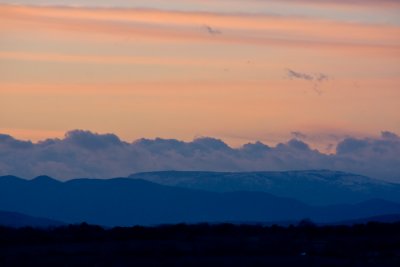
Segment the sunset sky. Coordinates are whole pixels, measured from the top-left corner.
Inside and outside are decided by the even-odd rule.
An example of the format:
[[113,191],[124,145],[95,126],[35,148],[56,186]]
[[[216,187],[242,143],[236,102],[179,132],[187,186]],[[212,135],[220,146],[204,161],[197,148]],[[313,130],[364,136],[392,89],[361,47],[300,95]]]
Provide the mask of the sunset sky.
[[200,136],[210,136],[222,139],[234,147],[256,139],[272,145],[293,135],[303,137],[323,151],[327,145],[349,135],[361,137],[378,136],[383,130],[400,134],[400,0],[209,0],[134,1],[122,0],[8,1],[0,0],[0,133],[9,134],[18,138],[35,141],[51,137],[62,137],[67,130],[84,129],[101,133],[114,133],[126,140],[161,137],[188,141]]

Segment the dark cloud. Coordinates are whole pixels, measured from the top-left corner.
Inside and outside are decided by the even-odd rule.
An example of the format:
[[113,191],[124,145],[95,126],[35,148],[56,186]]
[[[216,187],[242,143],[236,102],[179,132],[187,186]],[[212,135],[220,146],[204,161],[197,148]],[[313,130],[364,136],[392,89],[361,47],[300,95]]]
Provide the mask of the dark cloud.
[[261,142],[258,141],[254,143],[248,143],[242,146],[241,150],[248,153],[249,154],[257,154],[264,153],[268,152],[271,148],[270,147],[266,145]]
[[288,142],[288,146],[290,147],[298,150],[309,151],[310,149],[309,145],[301,141],[296,139],[293,139]]
[[320,89],[322,83],[330,80],[329,76],[323,73],[313,73],[315,74],[295,71],[291,69],[286,69],[286,77],[291,80],[303,80],[312,83],[312,87],[315,92],[319,94],[323,93],[322,92],[321,87]]
[[33,146],[32,142],[28,141],[23,141],[14,139],[12,136],[4,134],[0,134],[0,147],[6,148],[4,147],[19,149],[25,149],[30,148]]
[[151,152],[155,152],[175,151],[180,151],[184,149],[185,148],[185,144],[184,142],[173,139],[165,139],[157,138],[153,140],[149,139],[141,139],[133,143],[133,145],[149,151]]
[[337,154],[340,155],[345,154],[349,154],[354,156],[358,156],[366,154],[375,155],[380,157],[384,156],[388,154],[395,154],[400,151],[400,138],[394,133],[386,131],[381,133],[381,138],[377,139],[367,138],[362,139],[352,138],[347,138],[340,142],[337,146]]
[[390,139],[395,140],[400,138],[397,134],[387,131],[383,131],[381,134],[382,138],[385,139]]
[[379,138],[361,138],[347,137],[337,143],[335,153],[327,155],[311,148],[309,144],[299,139],[305,135],[300,132],[291,133],[295,138],[272,147],[259,142],[246,144],[239,148],[232,148],[221,140],[208,137],[202,137],[189,142],[185,142],[173,139],[141,139],[131,143],[121,141],[115,134],[98,134],[87,131],[78,130],[69,132],[61,139],[50,139],[35,143],[18,140],[8,135],[0,135],[0,175],[10,174],[29,178],[44,174],[63,179],[82,177],[92,177],[105,178],[121,176],[126,176],[134,172],[168,170],[198,170],[221,171],[268,171],[322,169],[341,170],[365,175],[377,178],[400,182],[400,138],[393,132],[383,132]]
[[338,144],[336,150],[339,155],[351,153],[354,153],[368,147],[369,144],[367,140],[363,140],[354,138],[347,138]]
[[100,135],[89,131],[75,130],[66,133],[65,137],[65,141],[79,146],[88,149],[103,149],[110,146],[115,146],[122,145],[121,141],[116,135],[112,134],[104,134]]
[[395,133],[387,132],[382,132],[381,137],[379,138],[365,138],[361,139],[355,138],[346,138],[337,145],[337,151],[335,158],[337,165],[341,167],[342,169],[369,175],[369,176],[389,179],[400,183],[400,139]]
[[218,35],[223,33],[220,30],[213,28],[212,27],[208,25],[204,25],[204,27],[210,35]]
[[220,139],[218,139],[207,137],[202,137],[200,138],[196,138],[191,144],[191,145],[194,149],[198,149],[204,151],[208,151],[212,150],[217,151],[228,151],[232,149]]
[[287,77],[290,79],[299,79],[308,81],[312,81],[314,80],[314,76],[311,75],[306,73],[298,72],[295,71],[290,69],[287,69]]

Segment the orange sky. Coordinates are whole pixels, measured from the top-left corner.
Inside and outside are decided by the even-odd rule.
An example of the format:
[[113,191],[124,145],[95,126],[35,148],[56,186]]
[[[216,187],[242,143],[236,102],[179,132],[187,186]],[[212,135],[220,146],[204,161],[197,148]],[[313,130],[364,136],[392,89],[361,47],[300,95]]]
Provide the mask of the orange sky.
[[[379,134],[382,129],[400,133],[400,26],[396,23],[384,21],[385,12],[389,10],[382,7],[374,16],[370,9],[358,10],[353,6],[346,8],[346,14],[355,14],[351,20],[338,11],[327,17],[316,14],[310,15],[315,8],[331,10],[308,0],[302,7],[306,15],[294,15],[267,13],[219,11],[215,3],[207,10],[193,8],[189,11],[176,9],[176,0],[172,8],[122,7],[118,8],[68,7],[0,4],[0,132],[26,139],[36,140],[58,136],[71,129],[86,129],[99,132],[114,132],[128,141],[143,137],[162,137],[189,140],[197,136],[212,136],[221,138],[234,145],[256,140],[272,143],[287,139],[291,131],[300,131],[311,135],[353,134],[365,136]],[[329,78],[322,81],[316,80],[320,72]],[[331,1],[332,5],[342,11],[342,4]],[[297,77],[289,77],[288,70],[301,74]],[[284,1],[290,9],[291,1]],[[267,1],[256,5],[267,5]],[[303,77],[314,77],[308,80]]]

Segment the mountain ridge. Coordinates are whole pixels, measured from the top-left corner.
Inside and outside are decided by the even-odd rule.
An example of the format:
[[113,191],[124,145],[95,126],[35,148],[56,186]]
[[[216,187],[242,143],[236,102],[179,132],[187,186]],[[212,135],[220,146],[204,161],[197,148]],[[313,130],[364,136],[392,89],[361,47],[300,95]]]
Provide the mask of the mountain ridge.
[[355,203],[367,200],[371,198],[381,198],[400,203],[400,184],[392,183],[379,180],[356,174],[338,171],[322,170],[307,170],[309,171],[261,172],[197,172],[189,171],[185,172],[179,171],[148,172],[132,174],[128,177],[136,179],[142,179],[165,185],[176,186],[193,189],[199,189],[216,192],[228,192],[240,190],[251,191],[260,191],[269,193],[283,197],[292,197],[312,205],[324,205],[348,203]]
[[292,198],[280,197],[264,192],[241,191],[231,192],[215,192],[171,186],[167,186],[144,180],[127,178],[99,179],[76,179],[63,182],[58,182],[50,178],[27,180],[16,178],[8,178],[4,179],[0,178],[0,210],[8,210],[70,223],[78,223],[84,221],[90,223],[108,226],[149,225],[168,223],[182,223],[241,221],[281,221],[298,220],[309,218],[317,222],[329,222],[362,218],[400,212],[400,204],[384,200],[372,200],[355,204],[316,206],[309,205]]
[[33,216],[16,212],[6,211],[0,210],[0,226],[7,227],[13,227],[17,228],[24,227],[37,227],[42,228],[55,227],[64,225],[64,223],[59,221]]

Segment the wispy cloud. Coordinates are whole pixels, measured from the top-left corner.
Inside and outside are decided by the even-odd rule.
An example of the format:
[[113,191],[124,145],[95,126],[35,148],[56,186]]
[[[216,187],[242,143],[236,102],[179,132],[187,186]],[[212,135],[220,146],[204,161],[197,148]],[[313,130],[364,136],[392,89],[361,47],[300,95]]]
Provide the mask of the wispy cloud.
[[11,60],[44,62],[81,63],[104,64],[109,64],[154,65],[177,66],[211,66],[209,65],[223,66],[228,63],[232,66],[239,64],[236,62],[232,62],[225,60],[223,61],[216,59],[212,62],[206,59],[198,58],[185,58],[153,56],[122,56],[90,54],[74,54],[70,53],[68,54],[56,53],[34,52],[4,51],[0,51],[0,59]]
[[289,79],[299,79],[308,81],[312,81],[314,80],[314,76],[310,74],[298,72],[290,69],[287,69],[287,75]]
[[[364,52],[371,54],[381,54],[397,55],[400,50],[400,27],[385,25],[372,25],[323,20],[319,19],[260,15],[230,14],[199,12],[186,12],[140,9],[80,8],[40,7],[0,5],[1,24],[0,30],[8,30],[48,32],[56,38],[62,38],[67,33],[79,34],[84,38],[88,36],[92,38],[105,38],[105,36],[137,36],[169,42],[210,42],[233,43],[246,45],[283,46],[302,48],[312,48],[338,50],[342,52],[347,50],[351,53]],[[219,38],[207,38],[198,28],[206,23],[206,31],[214,35],[219,34]]]
[[322,92],[321,88],[320,87],[322,82],[329,81],[330,79],[328,75],[323,73],[307,73],[295,71],[291,69],[286,69],[286,74],[288,79],[294,80],[299,79],[297,80],[302,80],[310,82],[313,84],[313,88],[316,93],[321,94]]
[[[356,6],[360,8],[361,7],[377,7],[381,8],[396,7],[400,7],[400,1],[398,0],[262,0],[261,1],[266,2],[281,2],[293,4],[308,4],[318,6]],[[259,1],[261,0],[255,0],[255,1]]]
[[[387,6],[385,5],[392,6],[400,6],[400,1],[398,0],[228,0],[228,2],[246,2],[250,1],[257,2],[285,2],[295,4],[302,4],[307,3],[317,5],[347,5],[370,6]],[[197,2],[196,0],[192,0],[193,2]]]
[[222,32],[220,30],[212,28],[212,27],[208,25],[204,25],[205,30],[206,29],[209,34],[214,35],[222,34]]

